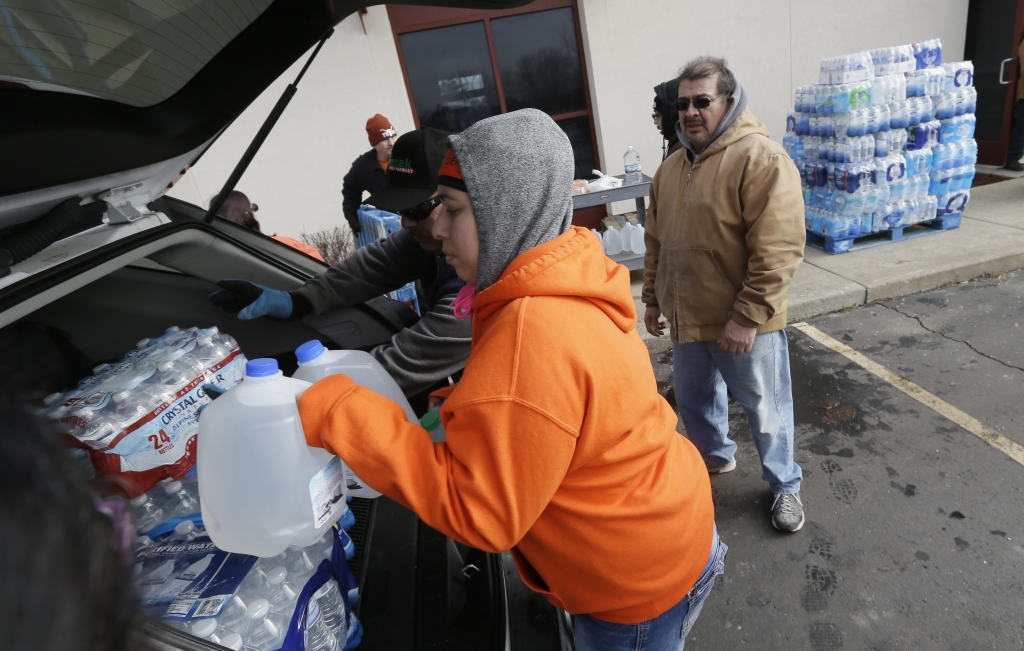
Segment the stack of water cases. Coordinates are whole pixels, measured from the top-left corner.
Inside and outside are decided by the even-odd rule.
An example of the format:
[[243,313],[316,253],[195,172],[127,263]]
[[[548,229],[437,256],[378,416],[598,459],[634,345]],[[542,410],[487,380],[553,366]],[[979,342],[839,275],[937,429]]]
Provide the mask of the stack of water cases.
[[[368,205],[361,205],[357,211],[360,227],[360,232],[356,237],[356,247],[360,248],[384,238],[401,229],[401,217],[396,214],[374,208]],[[417,313],[420,313],[415,283],[410,283],[398,289],[387,294],[390,298],[413,306]]]
[[939,229],[956,228],[970,197],[978,149],[974,136],[977,93],[973,85],[973,63],[967,62],[943,63],[941,41],[933,40],[825,59],[821,65],[818,83],[796,89],[794,110],[788,117],[784,146],[802,174],[806,229],[833,242],[841,240],[848,249],[853,238],[925,222]]
[[160,480],[180,478],[194,466],[199,409],[211,400],[205,389],[211,385],[219,391],[226,391],[241,381],[246,360],[234,339],[213,327],[204,329],[172,327],[160,336],[143,340],[116,363],[100,365],[72,391],[47,397],[45,415],[65,436],[81,457],[91,459],[92,470],[97,474],[116,477],[115,481],[131,498],[149,490]]
[[[182,481],[166,482],[130,502],[137,530],[134,577],[142,611],[165,624],[228,649],[254,651],[273,651],[286,647],[291,651],[341,651],[358,647],[363,629],[351,607],[360,600],[355,580],[345,563],[355,555],[355,545],[346,533],[356,522],[347,505],[336,525],[310,546],[290,548],[275,557],[264,558],[227,552],[216,547],[204,529],[199,509],[199,493],[194,476],[186,476]],[[337,569],[325,583],[321,576],[328,573],[324,561]],[[300,622],[305,611],[304,629]]]

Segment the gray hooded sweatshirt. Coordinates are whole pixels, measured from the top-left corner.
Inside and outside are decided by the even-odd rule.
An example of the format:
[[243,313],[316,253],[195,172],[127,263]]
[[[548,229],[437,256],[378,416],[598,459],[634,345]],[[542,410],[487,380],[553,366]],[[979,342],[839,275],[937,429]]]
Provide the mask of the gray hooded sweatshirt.
[[516,256],[534,247],[554,239],[569,229],[572,216],[571,186],[575,167],[573,151],[566,135],[548,115],[536,109],[524,109],[481,120],[460,134],[449,137],[449,143],[455,153],[471,201],[480,240],[479,266],[476,285],[478,292],[482,292],[496,282]]
[[747,105],[749,99],[738,80],[732,96],[731,94],[732,103],[719,125],[706,145],[698,151],[683,131],[685,115],[680,112],[679,121],[676,125],[676,132],[680,142],[690,153],[690,159],[695,162],[700,155],[704,151],[728,129]]

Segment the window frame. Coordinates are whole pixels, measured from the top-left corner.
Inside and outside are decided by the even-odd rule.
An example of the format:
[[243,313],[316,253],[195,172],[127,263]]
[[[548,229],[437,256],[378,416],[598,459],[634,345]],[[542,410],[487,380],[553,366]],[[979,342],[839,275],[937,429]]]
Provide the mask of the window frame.
[[409,5],[386,5],[405,86],[412,110],[414,123],[417,130],[421,125],[399,36],[404,34],[476,22],[483,22],[496,86],[501,114],[508,113],[490,20],[563,8],[572,10],[586,104],[586,109],[549,116],[555,121],[587,116],[589,123],[593,147],[595,168],[601,169],[598,142],[578,6],[576,0],[537,0],[519,8],[500,10],[481,10],[425,7]]

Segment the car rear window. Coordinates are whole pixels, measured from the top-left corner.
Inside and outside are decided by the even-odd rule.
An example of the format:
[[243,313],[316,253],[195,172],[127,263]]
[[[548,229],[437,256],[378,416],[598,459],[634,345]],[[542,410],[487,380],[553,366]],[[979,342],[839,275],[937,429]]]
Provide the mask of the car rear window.
[[268,8],[273,0],[46,0],[2,0],[0,4],[0,86],[21,86],[37,90],[79,93],[141,107],[156,104],[174,95],[219,52]]

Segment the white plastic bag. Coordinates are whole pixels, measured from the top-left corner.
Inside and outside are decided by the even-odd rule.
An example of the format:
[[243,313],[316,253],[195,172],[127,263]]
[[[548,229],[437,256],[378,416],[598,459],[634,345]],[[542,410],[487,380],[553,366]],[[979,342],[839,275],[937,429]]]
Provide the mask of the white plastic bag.
[[622,179],[610,176],[607,176],[597,169],[591,171],[599,177],[599,178],[587,184],[587,192],[599,192],[621,187],[622,183]]

